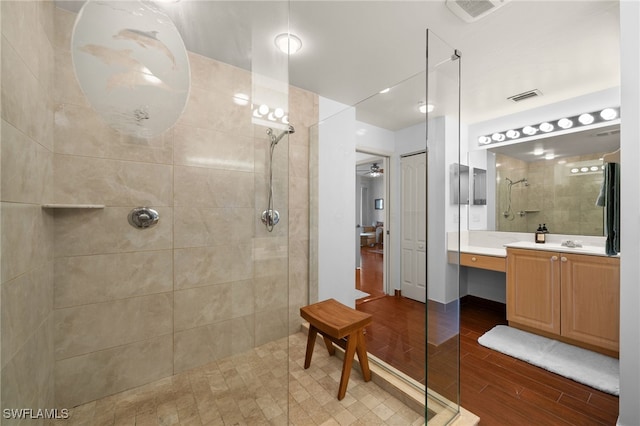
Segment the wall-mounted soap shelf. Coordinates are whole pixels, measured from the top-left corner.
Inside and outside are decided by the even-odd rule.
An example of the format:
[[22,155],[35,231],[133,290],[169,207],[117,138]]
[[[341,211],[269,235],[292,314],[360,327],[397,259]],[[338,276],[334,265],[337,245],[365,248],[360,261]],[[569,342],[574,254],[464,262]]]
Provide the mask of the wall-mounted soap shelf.
[[50,204],[43,204],[41,208],[48,209],[101,209],[105,208],[105,205],[97,204],[60,204],[52,203]]

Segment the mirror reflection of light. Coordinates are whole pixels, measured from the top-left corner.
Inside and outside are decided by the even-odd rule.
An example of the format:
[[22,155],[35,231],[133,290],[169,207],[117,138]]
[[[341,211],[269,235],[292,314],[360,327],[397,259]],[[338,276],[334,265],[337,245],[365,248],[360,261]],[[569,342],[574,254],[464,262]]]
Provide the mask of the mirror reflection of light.
[[539,124],[539,129],[544,132],[549,132],[553,130],[554,128],[554,126],[550,123],[546,122]]
[[491,142],[491,138],[490,138],[487,136],[481,136],[478,138],[478,142],[483,145],[489,144]]
[[598,171],[599,169],[599,167],[597,166],[591,166],[590,169],[592,171]]
[[547,160],[552,160],[556,157],[555,156],[553,153],[550,153],[546,154],[544,158]]
[[581,124],[586,125],[593,123],[594,119],[594,118],[591,114],[585,113],[586,114],[581,114],[578,119]]
[[523,133],[530,136],[530,135],[534,135],[537,131],[537,129],[531,126],[527,126],[522,129]]
[[584,167],[580,168],[581,173],[582,172],[586,172],[589,171],[589,168],[587,167]]
[[566,164],[566,160],[560,160],[556,163],[559,164]]
[[162,83],[162,80],[157,77],[146,67],[142,67],[141,72],[145,80],[153,84],[158,85]]
[[243,93],[235,93],[233,97],[233,102],[238,105],[243,106],[245,106],[249,104],[249,96]]
[[544,149],[542,148],[535,148],[533,152],[534,155],[539,156],[543,154],[544,153]]
[[258,112],[262,115],[264,115],[268,113],[269,111],[269,106],[265,104],[263,104],[258,108]]
[[571,171],[571,173],[578,173],[580,170],[577,168],[572,168]]
[[274,112],[275,117],[280,118],[282,118],[284,115],[284,110],[281,108],[276,108]]
[[506,132],[506,136],[511,139],[514,139],[519,137],[520,136],[520,132],[512,129],[513,130],[509,130]]
[[378,92],[381,94],[385,94],[389,92],[390,90],[390,88],[386,88]]

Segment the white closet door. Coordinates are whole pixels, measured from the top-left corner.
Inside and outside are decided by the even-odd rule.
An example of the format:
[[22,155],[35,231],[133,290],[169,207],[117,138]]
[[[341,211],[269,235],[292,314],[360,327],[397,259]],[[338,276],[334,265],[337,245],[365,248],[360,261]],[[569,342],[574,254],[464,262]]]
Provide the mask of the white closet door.
[[401,216],[402,220],[401,243],[401,272],[402,294],[406,297],[422,302],[426,302],[426,166],[426,152],[401,158],[401,198]]

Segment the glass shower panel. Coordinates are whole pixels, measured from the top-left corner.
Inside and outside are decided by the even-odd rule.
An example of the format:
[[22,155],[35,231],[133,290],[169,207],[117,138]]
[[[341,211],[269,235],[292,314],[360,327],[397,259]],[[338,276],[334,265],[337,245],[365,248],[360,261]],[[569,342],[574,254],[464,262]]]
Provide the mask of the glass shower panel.
[[461,203],[466,202],[460,198],[461,179],[455,179],[461,176],[460,141],[460,56],[458,52],[428,29],[427,34],[427,202],[428,215],[424,218],[427,225],[427,352],[426,375],[428,397],[426,406],[433,414],[428,423],[444,425],[460,413],[459,339],[459,242]]

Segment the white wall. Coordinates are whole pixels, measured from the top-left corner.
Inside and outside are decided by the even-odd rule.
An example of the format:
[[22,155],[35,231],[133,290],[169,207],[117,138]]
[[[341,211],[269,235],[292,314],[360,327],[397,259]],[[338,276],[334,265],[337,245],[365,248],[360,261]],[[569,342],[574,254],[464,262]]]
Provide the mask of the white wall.
[[640,86],[639,82],[640,68],[640,4],[636,1],[620,1],[621,38],[621,109],[623,117],[621,121],[621,151],[622,155],[621,168],[621,227],[624,231],[621,240],[621,257],[620,368],[620,392],[618,425],[633,426],[640,424],[640,350],[640,289],[638,278],[640,274],[640,184],[640,167],[640,143]]
[[356,132],[355,109],[321,97],[319,101],[320,124],[318,126],[318,237],[318,300],[333,298],[350,307],[355,307],[354,281],[355,277],[355,231],[354,215],[355,209],[355,160]]

